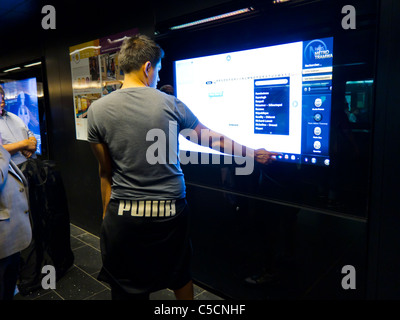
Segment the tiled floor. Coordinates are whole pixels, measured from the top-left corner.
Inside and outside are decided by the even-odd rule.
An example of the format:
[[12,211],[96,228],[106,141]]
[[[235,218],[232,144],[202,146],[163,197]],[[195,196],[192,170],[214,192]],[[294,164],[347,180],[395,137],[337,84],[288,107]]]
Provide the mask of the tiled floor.
[[[99,244],[99,238],[74,225],[71,224],[71,246],[75,257],[74,264],[70,269],[56,284],[56,289],[49,289],[47,290],[41,289],[27,296],[23,296],[19,293],[15,295],[14,300],[111,300],[111,295],[109,286],[105,283],[101,282],[96,279],[101,267],[101,258]],[[223,299],[207,291],[194,284],[194,296],[195,300],[223,300]],[[173,291],[166,289],[155,292],[150,295],[150,300],[176,300]]]

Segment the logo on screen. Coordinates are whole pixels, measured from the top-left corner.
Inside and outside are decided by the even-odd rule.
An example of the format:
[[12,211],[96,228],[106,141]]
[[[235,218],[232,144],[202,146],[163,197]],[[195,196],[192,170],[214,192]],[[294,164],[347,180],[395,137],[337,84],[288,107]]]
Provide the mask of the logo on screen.
[[309,64],[317,63],[321,63],[321,60],[328,59],[332,58],[333,56],[325,42],[321,40],[314,40],[307,44],[305,48],[304,53],[304,58],[306,63]]

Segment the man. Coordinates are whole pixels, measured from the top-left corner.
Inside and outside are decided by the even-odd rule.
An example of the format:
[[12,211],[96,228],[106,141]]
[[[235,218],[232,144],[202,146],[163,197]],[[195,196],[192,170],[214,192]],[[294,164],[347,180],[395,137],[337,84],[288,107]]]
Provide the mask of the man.
[[2,136],[3,142],[3,146],[12,156],[11,158],[16,165],[19,165],[24,162],[25,162],[28,157],[36,158],[36,153],[35,155],[37,141],[32,132],[19,117],[12,113],[5,110],[5,94],[3,89],[0,85],[0,133]]
[[[23,174],[13,162],[10,153],[0,145],[0,300],[12,300],[14,295],[15,288],[18,277],[19,267],[20,251],[28,247],[31,241],[32,233],[29,212],[28,189],[27,182]],[[0,135],[0,144],[2,144]]]
[[[157,44],[147,37],[140,35],[125,40],[122,45],[118,59],[121,68],[124,72],[124,83],[122,88],[94,102],[88,111],[88,139],[99,163],[99,169],[104,218],[101,233],[101,245],[103,265],[99,278],[111,284],[112,299],[149,299],[149,293],[166,288],[173,289],[177,299],[193,299],[193,287],[190,272],[191,246],[188,234],[188,209],[185,197],[185,183],[178,156],[178,132],[184,129],[192,129],[202,142],[202,135],[206,133],[211,137],[207,146],[221,150],[239,150],[241,156],[253,156],[255,160],[261,163],[269,163],[276,154],[263,149],[255,150],[247,149],[228,138],[212,131],[200,123],[190,109],[179,100],[156,89],[163,51]],[[165,153],[159,152],[164,159],[155,162],[148,157],[152,142],[148,132],[153,129],[161,130],[167,135],[166,142],[173,141],[172,145],[165,146]],[[177,130],[170,130],[171,124]]]

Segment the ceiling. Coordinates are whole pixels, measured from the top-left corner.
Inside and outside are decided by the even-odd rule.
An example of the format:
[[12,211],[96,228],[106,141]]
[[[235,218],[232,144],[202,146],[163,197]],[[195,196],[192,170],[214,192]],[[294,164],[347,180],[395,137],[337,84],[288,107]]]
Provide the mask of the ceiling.
[[[0,0],[0,34],[7,39],[17,36],[21,40],[24,36],[28,37],[34,33],[41,30],[41,21],[44,16],[41,12],[43,6],[49,4],[54,6],[56,10],[58,26],[66,32],[71,32],[70,25],[74,26],[74,21],[81,19],[86,22],[96,17],[103,21],[108,12],[103,8],[108,8],[111,2],[108,0],[37,0]],[[151,10],[154,15],[154,22],[157,24],[167,22],[171,23],[176,20],[195,20],[226,12],[232,7],[233,11],[247,6],[254,3],[257,8],[265,8],[272,5],[273,0],[167,0],[148,0],[144,2],[140,2],[135,0],[120,0],[119,7],[115,7],[116,17],[119,9],[125,6],[125,12],[135,13],[144,10]],[[322,1],[324,0],[285,0],[290,4],[297,5]],[[145,5],[147,8],[140,8]]]
[[2,33],[7,32],[12,32],[13,28],[24,25],[34,16],[39,13],[39,0],[0,0],[0,29]]
[[[0,32],[7,30],[11,30],[11,28],[26,26],[28,22],[33,22],[40,27],[41,17],[44,16],[41,12],[42,7],[48,4],[53,5],[56,9],[57,16],[76,14],[82,11],[92,12],[97,14],[102,11],[110,5],[110,0],[83,1],[81,0],[70,0],[66,1],[58,0],[0,0]],[[146,9],[152,10],[155,16],[155,21],[160,22],[191,14],[195,12],[207,11],[208,8],[228,6],[233,4],[239,7],[245,4],[254,2],[258,3],[269,2],[273,0],[177,0],[172,0],[168,1],[162,0],[148,0],[140,6],[146,6]],[[141,10],[138,1],[126,0],[120,0],[120,6],[125,7],[127,11],[133,11]],[[293,1],[305,1],[303,0],[290,0]],[[118,6],[114,9],[118,12]],[[316,0],[306,0],[310,2]]]

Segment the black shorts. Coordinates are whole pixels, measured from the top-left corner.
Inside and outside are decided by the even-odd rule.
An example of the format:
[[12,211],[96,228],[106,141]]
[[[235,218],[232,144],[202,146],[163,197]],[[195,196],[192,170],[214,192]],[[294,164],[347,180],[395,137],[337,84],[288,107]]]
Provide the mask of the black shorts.
[[190,266],[192,254],[192,249],[189,234],[189,209],[185,199],[181,199],[169,202],[156,201],[110,200],[103,223],[102,222],[100,241],[103,266],[98,277],[99,280],[104,281],[117,288],[129,294],[140,294],[154,292],[168,287],[173,290],[181,288],[191,280]]

